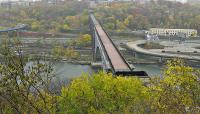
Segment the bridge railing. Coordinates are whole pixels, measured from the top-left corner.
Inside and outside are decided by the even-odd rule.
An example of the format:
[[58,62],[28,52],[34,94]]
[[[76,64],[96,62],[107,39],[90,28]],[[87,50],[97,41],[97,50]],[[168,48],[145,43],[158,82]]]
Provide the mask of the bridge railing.
[[99,22],[103,30],[106,34],[108,36],[108,40],[109,39],[116,50],[117,51],[124,62],[125,63],[126,63],[131,72],[133,69],[134,68],[131,68],[129,64],[121,54],[121,53],[116,46],[108,34],[105,30],[101,23]]
[[129,69],[126,70],[128,71],[118,69],[118,71],[113,71],[115,70],[113,65],[111,61],[111,58],[109,57],[104,45],[103,46],[103,41],[102,43],[101,39],[99,40],[102,46],[104,53],[105,51],[106,57],[107,57],[112,69],[111,69],[114,74],[114,75],[127,76],[139,76],[141,78],[149,78],[148,74],[144,71],[133,71],[133,70],[130,66],[129,64],[124,58],[121,54],[120,52],[114,43],[110,38],[108,34],[104,29],[102,26],[102,24],[97,21],[94,16],[95,15],[90,14],[90,20],[92,23],[93,27],[91,27],[92,31],[94,29],[100,39],[100,36],[98,32],[97,31],[96,25],[99,24],[98,26],[100,26],[105,34],[106,34],[107,37],[110,41],[114,47],[115,49],[118,53],[120,57],[127,66]]
[[[104,53],[105,51],[105,56],[107,57],[109,62],[112,69],[111,70],[115,69],[114,68],[110,58],[109,57],[104,45],[103,46],[103,42],[99,39],[100,43],[102,46]],[[100,36],[96,29],[96,27],[94,27],[95,31],[97,34],[100,39]],[[113,72],[114,72],[114,71],[113,70]]]
[[[105,52],[105,54],[108,59],[108,61],[109,61],[111,68],[111,70],[112,72],[116,72],[114,71],[114,67],[109,56],[108,55],[107,51],[106,51],[105,46],[103,45],[103,42],[99,39],[100,42],[102,46],[103,50]],[[97,29],[94,22],[95,20],[92,19],[93,14],[90,14],[90,19],[92,23],[95,30],[95,31],[100,39],[100,37],[99,33],[97,32]],[[100,24],[100,23],[97,23]],[[96,20],[97,21],[97,20]],[[102,27],[102,26],[101,26]],[[92,28],[93,29],[93,28]],[[102,29],[103,29],[103,28]],[[104,31],[105,32],[105,31]]]

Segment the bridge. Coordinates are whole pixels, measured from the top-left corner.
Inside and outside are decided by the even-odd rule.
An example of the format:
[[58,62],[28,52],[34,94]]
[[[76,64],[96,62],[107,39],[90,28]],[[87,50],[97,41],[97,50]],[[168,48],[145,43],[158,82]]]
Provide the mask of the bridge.
[[142,71],[134,71],[134,68],[131,68],[131,67],[126,61],[120,53],[116,46],[115,45],[101,25],[97,20],[93,14],[91,12],[90,17],[90,28],[92,36],[93,50],[93,61],[98,62],[96,61],[101,61],[101,64],[104,70],[104,71],[113,73],[114,75],[131,76],[137,76],[140,78],[147,78],[148,76],[146,72]]
[[27,25],[23,24],[19,24],[21,25],[17,25],[16,27],[10,28],[4,30],[0,30],[0,33],[3,33],[13,31],[24,30],[25,29]]

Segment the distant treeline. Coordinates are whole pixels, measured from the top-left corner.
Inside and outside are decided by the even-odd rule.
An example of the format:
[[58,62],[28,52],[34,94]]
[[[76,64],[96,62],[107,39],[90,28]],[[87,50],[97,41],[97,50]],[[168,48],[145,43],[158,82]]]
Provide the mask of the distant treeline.
[[123,31],[148,30],[146,29],[153,28],[172,28],[193,29],[197,29],[199,33],[200,31],[200,9],[199,5],[181,4],[183,3],[159,0],[158,2],[154,2],[153,0],[151,2],[144,4],[116,3],[118,2],[112,3],[106,6],[104,5],[100,6],[96,9],[95,14],[101,22],[106,29],[112,30],[116,30],[120,32]]
[[27,24],[28,26],[28,30],[32,31],[56,33],[61,32],[61,33],[69,31],[75,29],[81,29],[83,30],[88,29],[88,2],[83,2],[85,1],[80,2],[75,0],[69,0],[71,1],[66,1],[61,4],[50,5],[44,4],[37,5],[29,7],[27,6],[14,7],[9,9],[5,8],[0,8],[0,26],[9,28],[15,26],[19,23]]

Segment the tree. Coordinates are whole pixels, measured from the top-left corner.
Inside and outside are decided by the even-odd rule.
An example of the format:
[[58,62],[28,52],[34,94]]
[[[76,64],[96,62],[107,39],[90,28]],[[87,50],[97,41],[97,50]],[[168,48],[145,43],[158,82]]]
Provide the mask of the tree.
[[58,28],[60,32],[67,32],[65,31],[70,30],[70,28],[68,24],[66,24],[58,26]]
[[154,80],[150,87],[150,91],[152,95],[152,106],[153,112],[160,113],[174,113],[178,114],[187,113],[199,113],[200,111],[199,107],[200,105],[200,77],[200,73],[192,68],[184,65],[183,61],[179,59],[174,59],[170,61],[168,61],[168,62],[166,70],[164,72],[164,79]]
[[35,31],[39,30],[41,27],[41,25],[39,21],[34,21],[31,25],[31,29]]
[[118,20],[117,21],[117,32],[120,32],[125,30],[126,28],[127,27],[123,24],[125,23],[123,23]]
[[28,17],[28,16],[26,12],[27,11],[21,10],[20,12],[20,16],[25,19]]
[[91,35],[87,34],[84,34],[80,36],[81,37],[77,39],[69,42],[68,41],[69,45],[69,46],[78,47],[78,48],[83,47],[89,46],[91,43],[91,39],[92,41]]
[[133,22],[133,17],[134,16],[130,15],[124,20],[124,24],[127,26],[131,26],[131,22]]
[[90,77],[90,76],[85,74],[80,78],[73,80],[69,86],[67,87],[63,87],[61,91],[61,95],[59,98],[59,106],[61,113],[65,114],[68,113],[140,113],[145,112],[146,105],[145,102],[148,98],[148,94],[145,93],[146,88],[140,80],[135,78],[114,77],[110,74],[105,74],[107,73],[100,72]]
[[80,26],[80,21],[79,16],[67,16],[65,19],[68,25],[72,28],[79,28]]
[[72,47],[64,48],[64,46],[55,46],[52,51],[53,56],[57,58],[66,58],[70,60],[73,59],[77,59],[79,57],[79,53],[75,51]]
[[0,82],[0,113],[45,113],[49,114],[55,112],[55,99],[54,95],[50,96],[49,85],[51,81],[51,74],[52,68],[49,64],[45,63],[41,63],[40,60],[36,61],[29,62],[20,48],[22,44],[19,42],[15,42],[14,47],[16,48],[10,48],[8,47],[9,43],[6,39],[5,41],[1,48],[1,55],[3,56],[3,60],[4,62],[0,64],[0,77],[1,75]]
[[103,24],[104,28],[110,30],[116,29],[114,27],[116,26],[112,23],[105,23],[107,24]]
[[175,59],[168,62],[167,67],[164,71],[164,79],[157,78],[151,80],[146,87],[140,79],[134,78],[115,77],[111,74],[100,72],[91,76],[84,74],[83,76],[72,81],[70,85],[62,88],[61,92],[61,96],[58,98],[60,113],[66,114],[67,113],[131,113],[166,113],[173,114],[192,113],[196,114],[200,112],[199,105],[200,107],[200,80],[199,82],[200,77],[199,72],[191,68],[184,65],[181,59]]
[[[166,68],[163,75],[163,79],[159,78],[152,79],[145,84],[142,80],[132,77],[117,77],[109,73],[101,72],[93,74],[92,76],[88,74],[84,74],[80,77],[71,81],[71,83],[65,87],[63,86],[60,94],[54,95],[49,89],[52,76],[52,66],[43,60],[29,61],[26,56],[22,51],[22,43],[16,39],[15,41],[3,40],[0,51],[4,61],[0,65],[0,113],[29,113],[50,114],[59,113],[63,114],[90,113],[125,113],[129,114],[146,113],[161,113],[178,114],[187,113],[198,114],[200,111],[200,73],[199,71],[185,65],[183,61],[179,59],[175,59],[168,61]],[[60,47],[57,53],[61,53],[65,56],[71,57],[73,60],[75,56],[73,48],[68,48]],[[8,48],[8,46],[12,46],[12,48]]]
[[85,35],[82,35],[81,40],[86,43],[91,42],[91,35],[87,34],[83,34]]
[[69,59],[77,59],[79,57],[79,53],[74,50],[75,49],[68,47],[70,48],[66,48],[65,51],[65,57],[67,57]]
[[58,46],[56,45],[52,50],[52,55],[57,58],[60,58],[64,56],[65,55],[64,48],[63,46]]

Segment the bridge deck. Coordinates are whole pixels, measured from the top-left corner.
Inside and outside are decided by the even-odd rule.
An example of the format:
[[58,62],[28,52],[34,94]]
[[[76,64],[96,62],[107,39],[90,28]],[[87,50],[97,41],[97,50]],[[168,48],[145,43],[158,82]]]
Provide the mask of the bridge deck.
[[91,17],[91,18],[95,26],[96,30],[103,45],[108,56],[113,67],[115,71],[131,71],[131,70],[128,65],[125,61],[121,56],[120,54],[115,47],[111,40],[105,32],[99,23],[92,14]]
[[23,29],[27,26],[25,25],[20,25],[22,26],[18,26],[11,28],[9,28],[4,30],[0,30],[0,33],[5,32],[13,31],[21,29]]

